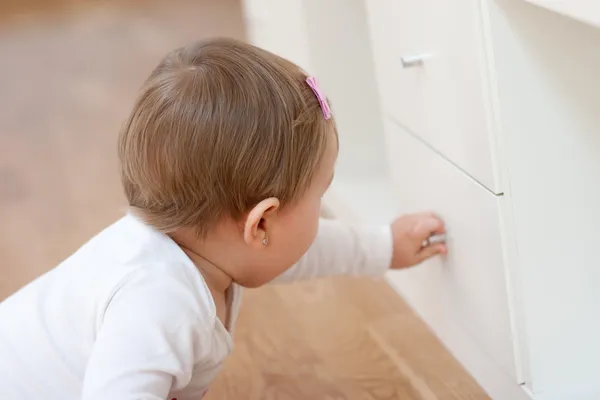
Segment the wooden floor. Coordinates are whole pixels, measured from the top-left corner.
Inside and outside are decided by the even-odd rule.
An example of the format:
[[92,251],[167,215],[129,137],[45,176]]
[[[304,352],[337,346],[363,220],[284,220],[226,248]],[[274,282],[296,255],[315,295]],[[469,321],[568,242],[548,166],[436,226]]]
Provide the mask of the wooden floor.
[[226,399],[299,399],[358,400],[381,399],[430,400],[489,399],[391,288],[382,281],[347,279],[328,279],[291,285],[269,286],[253,291],[247,291],[235,335],[236,349],[208,396],[209,400]]
[[[0,3],[0,181],[0,300],[56,264],[93,234],[122,214],[124,204],[118,181],[116,162],[116,136],[141,82],[166,50],[209,34],[243,37],[242,14],[237,0],[124,1],[42,0],[7,0]],[[208,397],[213,400],[242,399],[484,399],[488,398],[390,288],[381,281],[338,279],[283,286],[270,286],[246,293],[236,334],[236,349]]]

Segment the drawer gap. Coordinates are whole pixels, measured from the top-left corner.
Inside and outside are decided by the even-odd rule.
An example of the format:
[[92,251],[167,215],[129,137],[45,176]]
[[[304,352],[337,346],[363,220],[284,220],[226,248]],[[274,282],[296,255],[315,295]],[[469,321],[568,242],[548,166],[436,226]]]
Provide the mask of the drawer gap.
[[478,185],[496,197],[500,197],[504,196],[504,192],[496,192],[491,189],[485,185],[454,162],[424,140],[420,136],[416,134],[407,126],[398,121],[397,119],[392,116],[388,115],[388,116],[393,123],[402,129],[413,138],[421,143],[442,158],[447,162],[459,170],[470,179]]

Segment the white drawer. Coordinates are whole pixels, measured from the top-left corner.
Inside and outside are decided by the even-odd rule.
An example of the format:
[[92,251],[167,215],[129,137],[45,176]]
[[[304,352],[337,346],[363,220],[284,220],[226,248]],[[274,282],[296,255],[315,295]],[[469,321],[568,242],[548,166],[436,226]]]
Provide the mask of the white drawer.
[[[489,99],[486,79],[481,23],[480,0],[367,0],[371,37],[377,77],[384,110],[392,115],[397,121],[471,176],[496,193],[502,192],[494,163],[495,155],[494,137],[491,133],[488,103]],[[424,64],[411,67],[403,67],[402,57],[425,55]]]
[[517,379],[510,310],[499,217],[499,204],[504,199],[491,193],[433,151],[390,121],[385,121],[394,190],[399,206],[400,213],[405,213],[432,210],[440,215],[447,222],[449,254],[445,259],[437,258],[420,267],[395,273],[390,280],[399,290],[452,351],[459,351],[463,341],[477,348],[480,353],[488,355],[498,369],[509,375],[516,385]]

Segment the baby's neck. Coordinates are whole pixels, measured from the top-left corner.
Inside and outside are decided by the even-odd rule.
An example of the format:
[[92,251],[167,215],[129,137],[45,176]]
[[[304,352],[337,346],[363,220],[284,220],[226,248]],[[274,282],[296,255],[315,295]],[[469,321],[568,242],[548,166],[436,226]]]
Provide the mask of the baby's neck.
[[[226,265],[219,264],[210,258],[210,253],[206,248],[202,249],[204,244],[191,232],[180,231],[169,235],[185,253],[194,264],[202,276],[209,290],[214,302],[216,315],[227,330],[230,330],[230,318],[232,295],[231,289],[233,281],[231,274],[227,272]],[[219,262],[224,261],[219,258]]]
[[184,231],[177,231],[170,235],[177,245],[181,248],[194,264],[203,277],[211,292],[219,294],[225,294],[233,282],[231,275],[227,273],[225,269],[221,266],[209,259],[198,250],[197,238],[193,233]]
[[220,294],[225,294],[233,282],[233,279],[225,272],[208,260],[199,254],[188,248],[182,246],[182,249],[195,265],[203,277],[210,290]]

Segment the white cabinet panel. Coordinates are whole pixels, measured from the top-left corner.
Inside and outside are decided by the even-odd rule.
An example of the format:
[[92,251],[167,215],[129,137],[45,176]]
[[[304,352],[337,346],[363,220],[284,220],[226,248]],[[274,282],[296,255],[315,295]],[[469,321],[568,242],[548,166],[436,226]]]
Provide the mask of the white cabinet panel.
[[[460,336],[492,359],[495,365],[517,384],[512,330],[499,219],[499,203],[503,198],[494,195],[405,131],[388,121],[386,125],[395,195],[400,205],[398,210],[402,213],[434,210],[447,222],[449,253],[445,259],[437,258],[418,268],[400,272],[390,278],[392,282],[444,341],[448,334],[446,326],[458,325],[461,331]],[[459,351],[452,343],[447,343],[452,351]]]
[[[491,122],[482,32],[482,20],[479,0],[367,0],[373,51],[383,108],[400,123],[472,177],[497,193],[502,191],[495,161],[495,148]],[[422,57],[422,63],[415,61]]]
[[244,11],[245,17],[249,20],[258,20],[262,21],[269,20],[272,15],[271,10],[274,4],[274,0],[242,0],[242,6]]
[[290,60],[305,69],[310,70],[310,54],[309,33],[307,29],[304,7],[302,0],[287,0],[283,1],[273,0],[244,0],[243,2],[249,42]]
[[[530,368],[527,384],[539,399],[568,400],[600,400],[600,260],[598,256],[600,233],[600,49],[600,29],[590,26],[518,0],[489,1],[500,100],[510,165],[511,199],[513,206],[519,258],[516,267],[521,275]],[[562,4],[576,7],[577,1],[554,1],[556,6]]]
[[597,0],[525,0],[531,3],[549,9],[558,13],[590,24],[597,27],[600,27],[600,2]]

